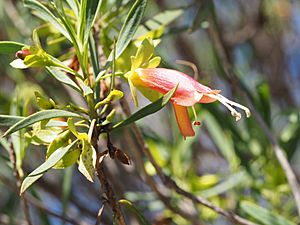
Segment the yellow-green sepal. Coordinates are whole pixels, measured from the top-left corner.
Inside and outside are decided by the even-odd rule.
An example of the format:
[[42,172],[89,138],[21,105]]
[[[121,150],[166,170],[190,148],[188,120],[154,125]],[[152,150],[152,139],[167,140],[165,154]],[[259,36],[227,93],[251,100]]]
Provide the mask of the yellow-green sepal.
[[129,77],[128,82],[130,89],[130,91],[136,107],[138,107],[138,102],[136,93],[136,89],[132,82],[130,78]]
[[143,67],[143,64],[148,62],[150,60],[154,53],[154,46],[152,40],[153,39],[147,38],[143,40],[141,44],[138,48],[136,54],[136,55],[131,57],[131,70],[134,71],[135,69]]

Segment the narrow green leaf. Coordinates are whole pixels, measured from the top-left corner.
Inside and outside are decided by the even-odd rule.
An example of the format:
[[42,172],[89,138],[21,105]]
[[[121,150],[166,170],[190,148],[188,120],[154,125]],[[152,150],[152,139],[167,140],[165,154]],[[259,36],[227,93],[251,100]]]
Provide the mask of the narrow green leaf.
[[[133,5],[128,14],[122,27],[117,40],[116,45],[116,55],[115,59],[119,59],[118,58],[123,52],[126,48],[132,39],[141,21],[144,14],[147,3],[147,0],[136,0],[135,4]],[[113,56],[112,52],[109,57],[108,61],[112,61]]]
[[91,62],[93,69],[95,81],[96,79],[96,75],[100,72],[100,68],[98,54],[99,56],[96,43],[92,34],[90,34],[89,41],[89,47]]
[[36,0],[24,0],[24,5],[29,8],[33,10],[35,10],[35,14],[40,18],[45,21],[49,22],[62,34],[69,40],[72,42],[72,40],[69,35],[62,23],[56,17],[42,4]]
[[118,129],[136,121],[147,116],[156,112],[163,108],[170,100],[175,92],[177,88],[177,85],[176,87],[169,91],[167,94],[160,98],[156,101],[144,107],[138,111],[136,112],[128,118],[113,126],[112,130]]
[[99,82],[96,81],[97,78],[97,75],[100,71],[100,65],[98,55],[99,55],[96,43],[92,34],[92,32],[89,37],[89,44],[90,60],[93,68],[94,80],[96,80],[94,89],[95,91],[95,95],[96,101],[99,101],[100,93],[100,86]]
[[21,120],[25,118],[20,116],[4,115],[0,115],[0,127],[8,127],[12,126]]
[[120,203],[124,205],[130,210],[134,213],[135,217],[136,215],[141,225],[149,225],[151,224],[144,216],[130,201],[124,199],[120,199],[122,200],[119,200],[119,204]]
[[75,14],[76,18],[78,18],[79,12],[79,4],[77,0],[66,0],[68,4],[71,8]]
[[25,44],[17,42],[9,41],[0,41],[0,54],[14,54],[23,47],[25,46]]
[[270,211],[251,202],[247,201],[242,201],[240,206],[243,211],[249,215],[254,218],[262,224],[265,225],[297,225],[282,216],[277,214]]
[[112,72],[110,86],[110,92],[113,91],[113,90],[115,86],[115,69],[116,53],[116,43],[114,39],[113,46],[113,52],[112,67]]
[[64,117],[70,117],[83,118],[81,115],[71,112],[63,110],[52,109],[50,110],[46,110],[40,111],[29,116],[21,120],[12,126],[4,133],[3,137],[15,132],[21,129],[29,126],[37,122],[48,119]]
[[75,82],[70,78],[69,78],[67,74],[56,68],[52,67],[46,67],[46,71],[55,78],[59,81],[69,86],[80,93],[81,93],[81,90]]
[[85,45],[85,42],[86,44],[90,34],[90,31],[94,23],[101,6],[102,0],[97,1],[93,0],[82,0],[81,2],[80,13],[80,17],[79,22],[80,20],[79,29],[79,33],[80,41],[81,39],[83,45]]
[[61,160],[66,153],[77,143],[77,140],[75,140],[69,145],[65,147],[61,148],[57,150],[41,165],[32,172],[26,177],[22,183],[20,191],[20,195],[36,181],[41,177],[42,177],[45,172],[53,167],[57,162]]

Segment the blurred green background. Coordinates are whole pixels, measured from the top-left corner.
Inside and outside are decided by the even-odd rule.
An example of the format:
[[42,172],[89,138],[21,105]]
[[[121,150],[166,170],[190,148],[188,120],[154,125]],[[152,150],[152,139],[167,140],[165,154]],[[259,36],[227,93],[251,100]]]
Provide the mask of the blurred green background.
[[[199,69],[198,78],[201,83],[222,91],[223,95],[246,106],[252,107],[245,99],[245,93],[251,100],[255,109],[262,117],[265,123],[281,145],[299,181],[300,175],[299,148],[300,126],[300,1],[276,0],[234,0],[194,1],[150,0],[142,24],[138,32],[144,33],[148,29],[152,30],[151,36],[162,39],[155,52],[162,57],[162,67],[175,68],[193,76],[194,72],[190,67],[177,64],[176,59],[185,60],[195,65]],[[284,173],[276,158],[271,145],[260,123],[253,117],[236,122],[224,106],[217,103],[203,105],[197,104],[196,110],[202,125],[196,128],[196,136],[185,141],[179,132],[171,106],[138,122],[152,153],[159,164],[182,188],[205,198],[225,209],[232,210],[245,217],[260,224],[298,224],[299,220],[294,199]],[[139,147],[132,135],[129,127],[112,135],[112,141],[131,157],[132,166],[124,166],[111,160],[106,162],[111,182],[119,198],[125,198],[133,202],[138,209],[154,224],[210,224],[223,225],[231,223],[211,210],[193,203],[169,191],[162,185],[157,185],[166,195],[172,197],[171,204],[182,209],[191,215],[200,214],[199,222],[191,221],[170,210],[151,189],[138,169],[138,164],[144,163],[148,173],[155,176],[155,171],[146,158],[143,162],[135,162],[135,152]],[[65,171],[51,170],[29,190],[30,194],[40,201],[52,212],[74,219],[79,224],[93,224],[102,200],[99,196],[99,183],[89,183],[76,169],[72,168]],[[29,115],[35,108],[34,91],[39,90],[62,104],[70,101],[80,104],[82,100],[40,69],[17,70],[9,66],[15,55],[0,55],[0,114]],[[31,31],[42,22],[19,1],[11,0],[0,0],[0,40],[11,40],[31,44]],[[15,188],[15,181],[7,152],[3,146],[7,144],[5,140],[1,140],[0,153],[0,224],[23,224],[23,216],[18,195]],[[101,10],[102,16],[96,25],[99,30],[99,39],[105,53],[106,42],[111,40],[112,33],[118,31],[133,1],[107,0]],[[26,175],[44,161],[45,149],[28,146],[22,166]],[[30,209],[34,224],[62,224],[61,220],[30,204]],[[65,52],[70,46],[55,43],[55,37],[48,38],[46,31],[41,38],[48,52],[57,55]],[[129,224],[138,224],[136,217],[124,209]],[[126,92],[126,97],[131,103],[132,111],[136,111],[126,84],[122,85]],[[103,224],[111,224],[110,210],[105,210]],[[148,104],[147,100],[139,96],[142,105]],[[103,26],[105,24],[113,24],[114,29]],[[14,136],[22,141],[24,137]],[[105,22],[101,23],[101,18],[105,18]],[[229,75],[234,73],[234,79]]]

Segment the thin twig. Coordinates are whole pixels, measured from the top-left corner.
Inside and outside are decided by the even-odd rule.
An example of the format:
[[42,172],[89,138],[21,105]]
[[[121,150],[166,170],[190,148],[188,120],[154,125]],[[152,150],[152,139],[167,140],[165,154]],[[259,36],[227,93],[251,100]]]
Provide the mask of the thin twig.
[[[162,169],[157,163],[153,157],[143,137],[141,132],[134,122],[131,126],[134,135],[144,153],[154,167],[157,173],[157,174],[160,178],[165,186],[172,190],[173,190],[180,195],[185,197],[191,200],[195,203],[200,204],[209,208],[216,212],[225,217],[229,220],[236,223],[243,225],[255,225],[255,223],[243,218],[232,212],[229,212],[219,207],[212,204],[212,203],[205,199],[200,197],[194,196],[193,194],[186,191],[180,188],[173,179],[165,174]],[[127,101],[123,98],[123,104],[121,105],[128,105]]]
[[119,204],[116,200],[114,191],[113,190],[105,174],[104,169],[104,168],[101,162],[99,162],[101,155],[101,154],[98,150],[98,146],[97,142],[98,138],[98,132],[96,126],[93,133],[91,142],[94,148],[96,149],[97,153],[96,170],[96,174],[101,184],[105,194],[106,194],[108,204],[109,204],[112,209],[114,215],[119,225],[126,225],[124,217]]
[[103,166],[100,164],[99,164],[96,169],[97,169],[96,173],[99,180],[100,181],[105,193],[107,196],[107,200],[113,211],[113,215],[114,214],[119,225],[126,225],[123,214],[122,214],[120,206],[116,200],[115,195],[112,188],[105,175]]

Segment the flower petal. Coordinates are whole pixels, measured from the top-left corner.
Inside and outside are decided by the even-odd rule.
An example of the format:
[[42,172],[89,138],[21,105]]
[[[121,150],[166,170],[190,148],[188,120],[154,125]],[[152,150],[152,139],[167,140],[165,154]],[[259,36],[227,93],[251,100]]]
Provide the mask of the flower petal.
[[192,127],[188,113],[187,108],[187,107],[179,105],[173,103],[173,105],[177,122],[177,123],[182,134],[184,138],[191,136],[195,136],[195,133]]
[[134,85],[139,86],[143,86],[150,89],[157,91],[163,94],[165,94],[174,87],[179,84],[175,94],[172,98],[172,101],[178,105],[185,106],[191,106],[200,101],[202,93],[205,93],[213,91],[208,87],[202,85],[191,77],[185,74],[175,70],[160,68],[156,68],[142,69],[140,68],[135,70],[137,76],[132,78],[136,79],[132,81]]

